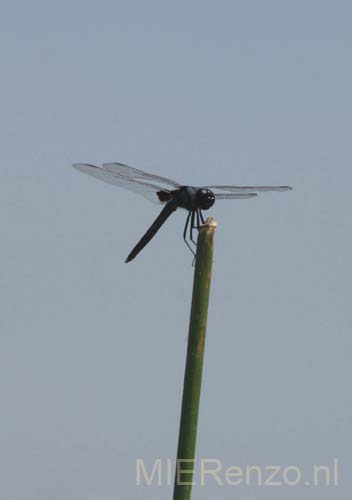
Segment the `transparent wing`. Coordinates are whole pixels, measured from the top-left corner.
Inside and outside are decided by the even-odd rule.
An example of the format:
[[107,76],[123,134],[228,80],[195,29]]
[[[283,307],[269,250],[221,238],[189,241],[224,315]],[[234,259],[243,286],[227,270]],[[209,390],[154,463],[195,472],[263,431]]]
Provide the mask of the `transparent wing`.
[[279,192],[292,190],[292,187],[288,186],[236,186],[216,185],[211,186],[206,186],[206,188],[212,189],[216,189],[228,191],[235,193],[251,193],[262,192],[275,191]]
[[144,171],[119,163],[104,163],[103,168],[115,174],[129,179],[145,181],[144,180],[165,184],[174,188],[179,188],[180,184],[170,179],[160,176],[148,173]]
[[215,193],[215,196],[216,200],[229,199],[246,199],[250,198],[257,197],[257,193],[250,193],[246,194],[238,193]]
[[91,176],[110,184],[118,186],[138,194],[144,197],[150,201],[157,204],[161,203],[156,193],[162,191],[167,193],[170,191],[155,184],[120,175],[115,172],[104,167],[92,165],[93,164],[76,163],[72,166],[78,170]]

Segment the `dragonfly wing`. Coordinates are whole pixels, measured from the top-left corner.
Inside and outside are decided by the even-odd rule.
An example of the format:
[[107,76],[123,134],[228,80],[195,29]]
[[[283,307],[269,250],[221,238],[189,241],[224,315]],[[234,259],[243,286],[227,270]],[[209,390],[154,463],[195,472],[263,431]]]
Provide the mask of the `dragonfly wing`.
[[215,185],[213,186],[206,186],[207,188],[212,189],[216,189],[233,192],[234,193],[250,193],[265,192],[274,191],[279,192],[292,190],[292,187],[288,186],[237,186]]
[[252,198],[257,196],[257,193],[215,193],[215,198],[216,200],[229,199],[245,199]]
[[80,163],[76,163],[72,166],[78,170],[91,176],[110,184],[118,186],[138,194],[144,197],[150,201],[157,204],[161,203],[158,197],[157,193],[161,191],[168,193],[170,192],[155,184],[118,175],[114,172],[103,167],[90,164]]
[[145,180],[158,183],[165,184],[174,188],[179,188],[180,184],[168,178],[148,173],[142,170],[137,169],[120,163],[104,163],[103,166],[105,169],[115,174],[123,177],[129,179],[140,180],[144,181]]

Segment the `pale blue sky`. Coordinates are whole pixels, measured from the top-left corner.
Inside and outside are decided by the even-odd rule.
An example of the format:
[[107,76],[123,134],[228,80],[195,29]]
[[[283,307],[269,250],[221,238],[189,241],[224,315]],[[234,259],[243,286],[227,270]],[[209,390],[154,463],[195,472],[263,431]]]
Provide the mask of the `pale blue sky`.
[[226,465],[267,464],[298,465],[309,479],[312,464],[330,464],[336,456],[341,464],[340,488],[287,488],[223,487],[195,488],[193,498],[306,500],[345,499],[350,493],[352,403],[351,398],[351,223],[352,9],[350,1],[158,1],[44,2],[2,2],[0,21],[1,252],[0,383],[1,405],[0,446],[1,500],[62,500],[163,499],[173,497],[170,487],[136,488],[135,459],[142,456],[148,464],[156,457],[175,457],[192,282],[192,260],[181,238],[186,213],[177,212],[133,263],[123,264],[126,256],[156,215],[158,209],[143,199],[75,172],[70,163],[119,161],[190,184],[236,183],[291,184],[294,192],[266,194],[254,200],[219,202],[208,212],[217,220],[214,261],[198,439],[198,457],[216,457]]

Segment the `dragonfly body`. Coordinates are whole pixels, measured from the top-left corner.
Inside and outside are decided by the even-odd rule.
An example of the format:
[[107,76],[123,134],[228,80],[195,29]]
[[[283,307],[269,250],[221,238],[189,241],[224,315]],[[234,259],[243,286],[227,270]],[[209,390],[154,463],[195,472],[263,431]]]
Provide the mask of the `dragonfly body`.
[[177,203],[178,207],[183,208],[186,210],[190,211],[198,209],[203,210],[207,210],[214,204],[215,200],[215,196],[213,192],[209,189],[202,188],[198,187],[188,186],[181,186],[179,189],[168,192],[162,191],[157,193],[158,198],[161,202],[166,201],[170,201],[172,198]]
[[227,186],[221,185],[198,187],[180,185],[175,181],[118,163],[108,163],[101,166],[80,163],[72,165],[78,170],[111,184],[119,186],[142,195],[152,201],[164,205],[163,209],[149,228],[127,257],[126,262],[130,262],[143,249],[173,212],[178,208],[184,208],[188,213],[182,237],[193,254],[194,252],[187,239],[187,231],[189,227],[189,241],[196,245],[193,236],[193,230],[199,228],[200,224],[205,222],[201,211],[207,210],[219,199],[243,199],[257,196],[257,192],[272,191],[286,191],[293,188],[286,186]]
[[193,230],[195,227],[195,219],[197,219],[197,227],[199,227],[200,222],[204,223],[204,219],[201,211],[209,209],[214,204],[215,200],[214,194],[211,190],[189,186],[181,186],[179,189],[169,192],[161,191],[156,193],[161,202],[166,202],[165,206],[149,229],[129,254],[125,262],[129,262],[135,258],[137,254],[141,251],[156,233],[171,214],[178,208],[182,208],[188,211],[188,215],[185,226],[183,237],[185,242],[190,249],[192,253],[194,253],[186,239],[188,226],[190,222],[190,241],[195,244],[193,237]]

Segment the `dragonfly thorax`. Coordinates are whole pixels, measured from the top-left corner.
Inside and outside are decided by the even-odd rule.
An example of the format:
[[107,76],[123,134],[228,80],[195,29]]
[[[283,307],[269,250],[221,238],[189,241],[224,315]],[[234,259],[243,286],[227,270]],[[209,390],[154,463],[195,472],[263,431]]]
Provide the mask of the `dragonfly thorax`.
[[180,189],[173,192],[175,197],[177,201],[178,206],[185,209],[189,211],[197,210],[198,209],[202,210],[206,210],[210,208],[215,202],[215,198],[214,194],[211,190],[204,188],[199,188],[191,186],[182,186]]

